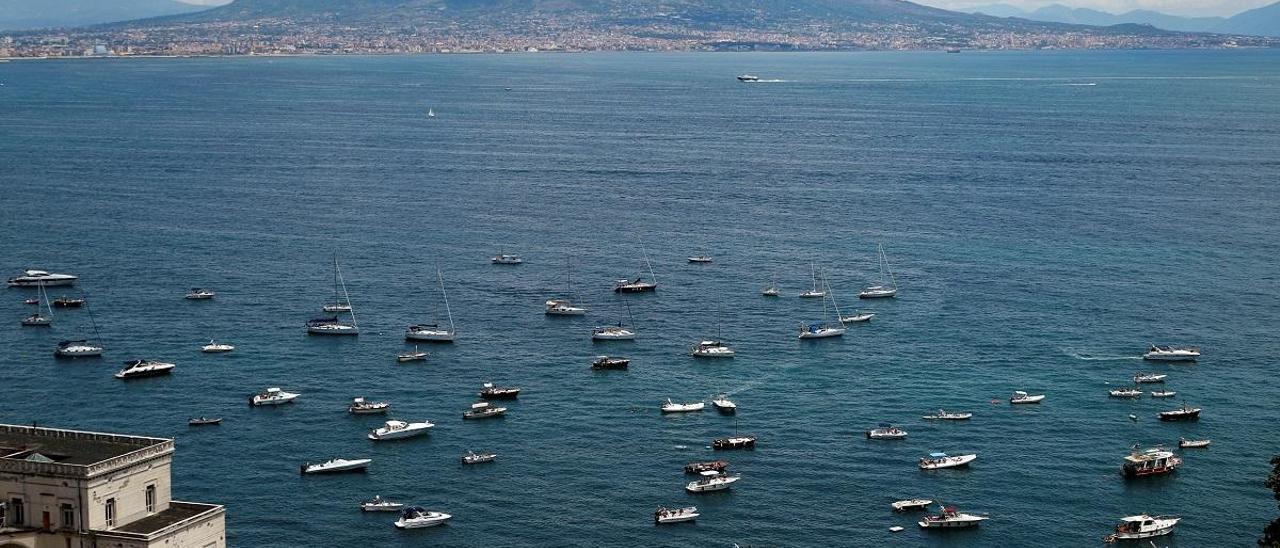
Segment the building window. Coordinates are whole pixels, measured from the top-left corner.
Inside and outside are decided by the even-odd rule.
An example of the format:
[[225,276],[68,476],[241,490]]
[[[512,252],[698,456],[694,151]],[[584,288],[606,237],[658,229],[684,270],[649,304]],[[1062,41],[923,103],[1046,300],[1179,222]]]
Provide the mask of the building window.
[[6,523],[11,525],[20,527],[26,525],[23,501],[21,498],[12,498],[10,501]]
[[76,528],[75,521],[75,514],[73,506],[67,503],[64,503],[60,505],[61,511],[61,528],[74,530]]
[[116,502],[114,498],[109,498],[105,504],[105,518],[107,527],[114,527],[116,514]]
[[149,513],[155,513],[155,502],[156,490],[155,485],[148,485],[146,488],[145,497],[146,511]]

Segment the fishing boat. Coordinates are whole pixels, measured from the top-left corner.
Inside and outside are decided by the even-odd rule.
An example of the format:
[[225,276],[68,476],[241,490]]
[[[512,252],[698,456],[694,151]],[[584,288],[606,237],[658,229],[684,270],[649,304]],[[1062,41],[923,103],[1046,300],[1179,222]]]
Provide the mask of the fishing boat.
[[21,320],[21,325],[26,326],[51,326],[54,314],[46,292],[45,291],[43,282],[37,283],[38,291],[38,296],[36,299],[36,305],[43,303],[48,315],[43,315],[39,309],[33,314]]
[[518,255],[501,253],[491,258],[492,264],[505,265],[518,265],[523,263],[523,259]]
[[870,321],[877,314],[873,313],[856,312],[855,314],[848,316],[841,316],[839,319],[842,324],[857,323],[865,323]]
[[974,414],[967,412],[948,412],[940,408],[935,414],[922,416],[923,419],[928,420],[969,420]]
[[655,524],[667,524],[693,521],[700,516],[696,507],[691,506],[689,507],[670,509],[661,506],[654,512],[654,520]]
[[101,356],[104,350],[103,347],[92,344],[85,340],[77,340],[73,341],[61,341],[58,345],[54,352],[55,357],[64,358],[97,357]]
[[1011,404],[1038,404],[1045,398],[1045,394],[1032,395],[1020,390],[1013,393],[1009,400]]
[[905,500],[901,500],[891,503],[892,509],[896,512],[901,512],[925,509],[930,505],[934,502],[928,499],[909,499]]
[[713,461],[706,461],[687,463],[684,468],[685,474],[700,474],[706,471],[711,471],[722,472],[727,469],[729,463],[724,460],[717,460]]
[[302,474],[324,474],[348,472],[362,472],[366,470],[373,459],[352,459],[334,458],[318,464],[305,463],[301,466],[300,470]]
[[816,265],[811,262],[811,276],[813,280],[813,285],[812,289],[801,293],[798,297],[802,298],[824,298],[826,295],[825,291],[819,287],[817,274],[816,273]]
[[624,357],[613,357],[602,355],[597,357],[592,363],[591,368],[597,370],[616,370],[627,369],[631,360]]
[[209,343],[201,347],[201,351],[204,353],[223,353],[230,352],[235,350],[235,346],[230,344],[222,343],[217,343],[211,339]]
[[1159,412],[1159,417],[1160,421],[1179,421],[1198,420],[1199,416],[1201,412],[1201,408],[1191,406],[1187,404],[1184,404],[1178,408],[1173,410]]
[[508,409],[504,407],[492,406],[488,401],[480,401],[482,402],[473,403],[468,411],[464,412],[463,416],[464,420],[470,420],[492,418],[502,416]]
[[1193,346],[1177,346],[1165,345],[1163,346],[1151,344],[1147,352],[1142,355],[1143,359],[1151,361],[1196,361],[1201,355],[1200,348]]
[[977,526],[983,521],[990,518],[986,516],[978,515],[959,512],[954,506],[944,506],[940,504],[941,510],[939,514],[925,516],[922,521],[917,522],[920,527],[928,529],[935,528],[960,528]]
[[365,512],[393,512],[400,511],[404,506],[404,504],[383,499],[379,495],[375,495],[375,497],[371,500],[360,502],[360,509]]
[[51,273],[47,271],[35,269],[29,269],[24,271],[22,275],[12,277],[7,280],[8,287],[35,287],[41,285],[46,287],[67,286],[71,286],[78,280],[77,276],[66,274]]
[[[587,311],[586,307],[576,306],[567,298],[559,298],[557,299],[550,299],[545,302],[545,314],[550,315],[573,316],[584,315]],[[570,258],[567,262],[567,286],[569,295],[573,295],[576,300],[579,296],[574,292],[572,280],[572,262]]]
[[1133,381],[1140,384],[1147,383],[1162,383],[1167,378],[1167,374],[1147,373],[1140,373],[1133,375]]
[[402,510],[401,517],[393,524],[400,529],[411,529],[424,528],[436,526],[443,524],[453,517],[449,514],[435,511],[429,511],[421,507],[414,506]]
[[666,402],[661,407],[661,411],[664,413],[680,413],[702,411],[705,405],[704,402],[686,403],[677,403],[668,398]]
[[1136,387],[1123,387],[1109,390],[1109,396],[1115,398],[1138,398],[1143,394],[1142,390],[1135,386]]
[[436,425],[428,421],[416,422],[411,422],[396,420],[387,420],[383,426],[370,431],[367,437],[371,440],[378,441],[408,438],[423,435]]
[[380,402],[370,401],[363,397],[354,397],[348,408],[348,412],[352,414],[384,414],[389,411],[390,403],[383,401]]
[[735,449],[752,448],[756,445],[757,439],[755,436],[733,436],[735,437],[719,438],[712,441],[712,448],[715,450],[724,450]]
[[882,423],[876,428],[870,429],[865,432],[867,439],[874,439],[893,440],[904,439],[909,435],[906,431],[898,427],[886,423]]
[[1152,398],[1163,398],[1174,397],[1177,393],[1176,391],[1168,390],[1160,390],[1158,391],[1154,391],[1150,394]]
[[429,353],[422,351],[421,352],[415,344],[413,352],[404,353],[397,355],[396,361],[401,363],[408,362],[425,361]]
[[714,471],[705,471],[700,473],[700,478],[687,483],[685,487],[686,491],[693,493],[701,493],[719,491],[728,489],[735,483],[741,479],[741,476],[732,476],[722,472]]
[[1205,448],[1209,446],[1212,441],[1208,439],[1198,440],[1192,440],[1184,438],[1179,438],[1179,448]]
[[970,454],[951,456],[942,452],[932,452],[929,456],[920,458],[919,463],[919,468],[923,470],[932,470],[963,467],[968,465],[977,458],[977,454]]
[[1181,518],[1172,516],[1152,516],[1145,514],[1121,517],[1121,523],[1115,527],[1115,532],[1104,539],[1108,543],[1118,540],[1130,540],[1151,538],[1171,534]]
[[208,300],[212,299],[217,295],[214,291],[202,288],[191,288],[184,297],[184,299],[191,300]]
[[645,281],[643,277],[638,277],[633,280],[629,279],[621,279],[616,281],[613,288],[615,292],[622,293],[628,293],[651,292],[656,291],[657,285],[656,279],[648,257],[647,252],[643,252],[647,268],[650,274],[649,281]]
[[198,418],[191,418],[188,422],[189,426],[195,426],[218,425],[222,422],[222,418],[208,418],[203,416]]
[[1158,445],[1144,450],[1135,444],[1129,455],[1124,457],[1123,472],[1126,477],[1143,477],[1173,473],[1182,463],[1182,458]]
[[467,453],[461,457],[461,462],[466,465],[471,465],[492,462],[496,459],[497,455],[496,453],[486,452],[477,453],[469,450]]
[[[896,279],[888,265],[886,256],[882,244],[878,244],[878,249],[880,272],[880,279],[877,285],[869,286],[859,293],[859,298],[864,299],[887,298],[895,297],[898,290],[896,286]],[[887,276],[889,285],[885,285]]]
[[738,406],[723,393],[712,398],[711,403],[721,414],[735,414]]
[[255,406],[263,406],[280,405],[292,402],[302,394],[286,392],[278,387],[271,387],[261,393],[253,395],[250,399],[250,405]]
[[171,373],[176,368],[176,364],[161,361],[136,359],[136,360],[125,361],[125,366],[114,375],[118,379],[130,379],[151,377],[167,375]]
[[82,308],[87,300],[83,298],[75,298],[63,296],[52,301],[52,306],[56,308]]
[[436,323],[412,325],[407,328],[405,335],[405,339],[415,341],[446,342],[452,342],[456,334],[441,269],[437,267],[438,282],[449,324],[446,329]]
[[477,396],[486,400],[512,400],[517,399],[521,389],[517,387],[507,387],[495,386],[493,383],[487,382],[482,385],[482,389]]

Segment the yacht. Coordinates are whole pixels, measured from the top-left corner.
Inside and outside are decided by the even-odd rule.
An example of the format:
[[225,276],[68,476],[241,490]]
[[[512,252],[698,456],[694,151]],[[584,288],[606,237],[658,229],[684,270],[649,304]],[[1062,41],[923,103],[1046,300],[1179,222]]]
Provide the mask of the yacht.
[[1187,346],[1189,347],[1161,346],[1151,344],[1147,352],[1142,355],[1143,359],[1154,361],[1196,361],[1201,355],[1199,347]]
[[663,507],[659,507],[654,514],[654,520],[655,524],[666,524],[693,521],[700,516],[696,507],[691,506],[682,508],[670,509]]
[[1136,387],[1123,387],[1109,390],[1109,396],[1117,398],[1136,398],[1142,395],[1142,390],[1135,386]]
[[464,420],[482,419],[502,416],[508,409],[504,407],[492,406],[486,401],[482,401],[472,404],[470,409],[463,414]]
[[824,290],[819,288],[816,272],[816,266],[811,262],[811,275],[813,279],[813,285],[812,289],[804,292],[799,295],[800,298],[823,298],[827,295]]
[[1118,540],[1145,539],[1171,534],[1181,518],[1170,516],[1152,516],[1144,514],[1120,518],[1121,522],[1115,528],[1115,532],[1104,539],[1108,543]]
[[413,506],[403,510],[399,519],[394,523],[395,527],[402,529],[411,529],[432,527],[440,525],[444,523],[453,516],[445,513],[433,511],[429,511],[421,507]]
[[190,418],[188,422],[189,426],[219,425],[223,419],[218,417],[210,418],[202,416],[197,418]]
[[79,279],[76,275],[52,273],[42,270],[29,269],[24,271],[22,275],[9,278],[6,284],[11,287],[35,287],[41,285],[46,287],[65,286],[71,286]]
[[449,323],[448,327],[446,328],[435,323],[412,325],[407,328],[405,335],[406,340],[440,342],[453,342],[456,334],[441,270],[437,268],[438,282]]
[[143,360],[139,359],[125,362],[124,367],[113,376],[119,379],[128,379],[150,377],[168,375],[176,368],[176,364],[151,360]]
[[62,296],[52,301],[52,306],[58,308],[82,308],[87,300],[83,298],[73,298]]
[[496,459],[497,455],[496,453],[486,452],[477,453],[469,450],[466,454],[461,457],[461,461],[463,464],[470,465],[492,462]]
[[204,353],[223,353],[235,350],[235,346],[224,343],[217,343],[211,339],[209,343],[201,347],[201,351]]
[[188,300],[209,300],[214,298],[216,294],[214,291],[201,288],[193,288],[183,297]]
[[384,414],[389,411],[390,403],[385,401],[381,402],[368,401],[365,397],[354,397],[352,402],[348,407],[348,412],[352,414]]
[[517,387],[505,387],[497,386],[489,382],[482,384],[482,389],[477,396],[486,400],[512,400],[517,399],[521,389]]
[[299,470],[303,474],[321,474],[364,471],[371,462],[371,459],[351,459],[335,458],[318,464],[304,463]]
[[428,355],[427,352],[420,351],[415,344],[414,350],[411,352],[404,353],[397,355],[397,361],[402,363],[406,362],[425,361]]
[[731,476],[723,472],[711,471],[705,471],[700,473],[700,478],[690,482],[685,486],[687,492],[694,493],[698,493],[718,491],[729,489],[733,484],[741,479],[741,476]]
[[1167,378],[1167,374],[1145,373],[1138,373],[1134,375],[1133,379],[1135,383],[1162,383]]
[[714,397],[711,401],[712,405],[722,414],[735,414],[737,409],[736,403],[729,399],[727,395],[722,394]]
[[634,340],[637,334],[632,330],[624,327],[620,321],[617,325],[594,327],[592,335],[592,339],[601,341],[616,340]]
[[[895,297],[897,292],[896,279],[893,274],[888,265],[886,256],[882,244],[878,244],[878,249],[880,272],[880,281],[877,285],[869,286],[859,293],[859,298],[864,299],[887,298]],[[886,277],[888,278],[889,284],[885,285]]]
[[706,471],[711,471],[722,472],[727,469],[729,462],[722,460],[694,462],[685,465],[684,470],[686,474],[700,474]]
[[936,414],[928,415],[921,417],[926,420],[970,420],[973,414],[968,412],[946,412],[945,410],[939,409]]
[[780,296],[780,290],[774,285],[769,285],[762,288],[761,295],[768,297],[776,297]]
[[682,413],[687,412],[702,411],[705,406],[704,402],[688,403],[675,403],[669,397],[666,402],[661,407],[662,413]]
[[920,458],[919,464],[919,468],[923,470],[932,470],[950,468],[963,467],[968,465],[977,458],[977,454],[969,454],[953,456],[940,452],[935,452],[926,457]]
[[621,279],[616,281],[613,288],[615,292],[622,293],[656,292],[657,284],[656,279],[646,252],[645,251],[644,257],[650,276],[649,281],[645,281],[643,277],[638,277],[633,280],[629,279]]
[[858,312],[850,316],[841,316],[839,321],[843,324],[856,323],[862,323],[869,322],[875,315],[875,313],[868,313]]
[[515,255],[502,253],[491,258],[491,262],[494,264],[505,265],[518,265],[523,263],[523,259],[519,255]]
[[901,500],[891,503],[892,509],[896,512],[902,512],[914,510],[925,509],[934,502],[928,499],[909,499],[907,500]]
[[937,515],[927,515],[917,524],[922,528],[960,528],[977,526],[983,521],[989,519],[987,516],[983,516],[958,512],[954,506],[941,506],[941,512]]
[[889,440],[904,439],[908,436],[906,431],[898,427],[885,423],[881,423],[879,427],[868,430],[865,434],[868,439],[885,439]]
[[715,340],[703,340],[693,347],[690,354],[695,357],[708,358],[733,358],[736,352],[722,342]]
[[1026,391],[1014,391],[1010,399],[1010,404],[1036,404],[1041,402],[1046,397],[1043,394],[1035,395],[1028,394]]
[[336,317],[324,317],[312,319],[306,323],[307,333],[317,335],[359,335],[359,329],[354,323],[350,324],[344,324]]
[[627,369],[631,360],[624,357],[612,357],[603,355],[597,357],[592,363],[591,368],[598,370],[614,370]]
[[550,315],[569,315],[576,316],[585,314],[587,310],[586,308],[575,306],[567,299],[550,299],[545,302],[545,314]]
[[85,340],[77,340],[73,341],[61,341],[53,353],[57,357],[69,358],[88,357],[98,357],[102,355],[104,349],[100,346],[92,344]]
[[383,499],[378,494],[371,500],[361,502],[360,506],[362,511],[367,512],[393,512],[400,511],[404,506],[404,504]]
[[1173,453],[1158,446],[1144,450],[1135,445],[1130,454],[1124,458],[1123,470],[1125,477],[1142,477],[1168,474],[1174,472],[1182,463],[1182,459]]
[[368,439],[376,441],[407,438],[425,434],[435,425],[429,421],[415,422],[411,422],[396,420],[387,420],[383,426],[373,430],[367,435]]
[[301,394],[286,392],[277,387],[271,387],[261,393],[253,395],[250,399],[250,405],[255,406],[281,405],[294,401]]
[[744,74],[737,76],[738,81],[743,82],[757,82],[761,79],[759,76],[751,74]]
[[697,263],[701,264],[712,263],[713,259],[709,256],[705,255],[701,255],[697,256],[692,256],[687,258],[689,263]]
[[1177,421],[1198,420],[1202,408],[1194,407],[1184,404],[1177,409],[1159,412],[1159,419],[1162,421]]
[[754,448],[757,440],[756,436],[736,436],[725,438],[718,438],[713,440],[712,447],[716,450],[722,450],[748,448]]

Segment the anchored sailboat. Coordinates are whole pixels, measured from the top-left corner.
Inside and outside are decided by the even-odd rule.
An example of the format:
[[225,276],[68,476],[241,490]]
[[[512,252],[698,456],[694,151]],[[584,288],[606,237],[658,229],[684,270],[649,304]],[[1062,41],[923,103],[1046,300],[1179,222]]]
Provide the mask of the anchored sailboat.
[[829,284],[824,274],[822,277],[822,282],[825,296],[830,298],[832,306],[835,310],[837,321],[836,323],[825,322],[827,311],[827,299],[823,298],[823,323],[805,324],[801,324],[798,337],[801,339],[813,339],[835,337],[843,336],[847,330],[844,325],[839,320],[841,316]]
[[344,323],[337,315],[312,319],[306,323],[308,334],[323,335],[358,335],[359,329],[340,268],[336,254],[334,258],[335,282],[335,303],[323,307],[328,312],[344,312],[350,315],[350,323]]
[[[895,297],[897,292],[896,279],[888,266],[887,259],[882,244],[878,244],[878,250],[880,269],[880,280],[879,284],[865,288],[862,292],[859,293],[859,298],[865,299],[878,298],[890,298]],[[886,277],[887,277],[890,285],[885,285]]]
[[412,325],[408,327],[405,336],[406,340],[417,341],[446,342],[453,342],[455,335],[455,329],[448,301],[441,269],[437,266],[438,281],[449,324],[447,329],[437,323]]
[[813,288],[800,294],[800,298],[824,298],[827,294],[819,287],[818,278],[816,271],[816,266],[811,262],[811,275],[813,279]]
[[[586,307],[576,306],[567,298],[560,299],[550,299],[545,302],[545,313],[548,315],[584,315],[587,311]],[[578,301],[578,295],[573,291],[572,276],[572,263],[570,257],[567,261],[567,281],[569,294],[573,295],[574,299]]]
[[53,314],[52,307],[44,288],[44,282],[42,280],[37,282],[38,290],[38,300],[37,305],[43,305],[44,309],[47,310],[48,315],[43,315],[38,307],[37,312],[25,318],[21,321],[21,325],[26,326],[51,326],[53,318]]
[[642,276],[637,278],[633,281],[629,279],[621,279],[616,281],[614,287],[614,291],[620,293],[627,293],[650,292],[656,291],[657,284],[656,279],[648,257],[647,252],[643,252],[647,268],[650,274],[650,281],[645,281]]
[[631,327],[625,327],[621,319],[616,325],[600,326],[593,328],[592,339],[600,341],[617,340],[634,340],[636,336],[634,325],[634,320],[631,315],[629,303],[625,303],[626,307],[628,320],[630,321]]
[[95,337],[95,342],[91,342],[87,340],[79,340],[61,341],[58,345],[54,352],[55,357],[66,358],[91,357],[100,357],[105,349],[101,345],[101,337],[92,314],[91,307],[90,309],[86,303],[85,307],[93,329]]

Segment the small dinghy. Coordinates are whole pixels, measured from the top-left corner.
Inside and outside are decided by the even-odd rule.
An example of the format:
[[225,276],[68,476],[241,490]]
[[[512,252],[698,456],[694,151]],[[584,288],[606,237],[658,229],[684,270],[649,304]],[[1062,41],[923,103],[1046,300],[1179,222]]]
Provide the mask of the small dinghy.
[[737,436],[735,437],[721,438],[713,440],[712,447],[716,450],[723,450],[749,448],[754,448],[757,440],[756,436]]
[[865,432],[867,439],[881,439],[888,440],[905,439],[908,435],[906,431],[898,427],[885,423],[881,423],[878,428],[874,428]]
[[1207,439],[1201,440],[1191,440],[1183,438],[1179,438],[1179,448],[1207,448],[1210,444],[1211,440]]
[[[445,513],[433,511],[429,511],[421,507],[414,506],[403,510],[400,518],[394,523],[395,527],[402,529],[411,529],[432,527],[440,525],[444,523],[453,516]],[[519,264],[517,263],[500,263],[503,264]]]
[[904,527],[894,525],[896,526],[892,526],[888,529],[892,532],[900,532],[904,530]]
[[397,355],[396,361],[401,363],[408,362],[425,361],[428,355],[428,353],[419,350],[417,346],[415,346],[413,351]]
[[388,411],[390,406],[389,402],[379,402],[369,401],[362,397],[354,397],[348,408],[349,413],[354,414],[382,414]]
[[711,400],[712,405],[722,414],[736,414],[737,404],[728,398],[727,395],[722,394],[715,397]]
[[486,400],[510,400],[517,399],[521,389],[517,387],[504,387],[496,386],[492,383],[487,382],[483,384],[482,389],[477,396]]
[[222,421],[222,418],[207,418],[202,416],[198,418],[191,418],[188,422],[189,426],[219,425]]
[[597,370],[616,370],[627,369],[630,362],[630,358],[603,356],[597,356],[592,363],[591,368]]
[[1163,383],[1167,376],[1166,374],[1146,373],[1138,373],[1134,375],[1133,380],[1136,383]]
[[496,459],[497,455],[496,453],[485,452],[477,453],[472,451],[468,451],[467,454],[461,457],[461,462],[466,465],[470,465],[484,463],[492,462]]
[[1176,391],[1168,390],[1162,390],[1160,391],[1154,391],[1150,394],[1152,398],[1165,398],[1174,397],[1177,393]]
[[940,452],[935,452],[926,457],[922,457],[919,462],[919,468],[923,470],[931,470],[962,467],[966,466],[977,458],[976,454],[970,454],[953,456]]
[[336,458],[317,464],[306,463],[301,466],[300,470],[302,474],[320,474],[365,471],[373,459],[348,459]]
[[360,506],[363,512],[393,512],[400,511],[404,506],[404,504],[383,499],[378,495],[374,495],[376,496],[371,500],[361,502]]
[[1202,409],[1185,404],[1178,408],[1173,410],[1159,412],[1159,419],[1162,421],[1175,421],[1198,420]]
[[702,411],[705,405],[704,402],[688,403],[675,403],[669,397],[666,402],[661,407],[662,413],[680,413]]
[[666,524],[693,521],[700,515],[695,507],[691,506],[682,508],[670,509],[663,507],[659,507],[654,514],[654,520],[655,524]]
[[928,499],[910,499],[906,500],[900,500],[892,503],[891,506],[895,512],[901,512],[924,509],[933,503],[933,501]]
[[700,472],[701,478],[690,482],[685,486],[687,492],[694,493],[699,493],[719,491],[729,489],[732,484],[740,480],[742,476],[731,476],[723,472],[711,471]]
[[689,463],[685,465],[684,470],[686,474],[701,474],[702,472],[711,471],[722,472],[726,470],[729,463],[724,460],[716,460],[714,461],[706,461]]
[[504,414],[508,410],[504,407],[491,406],[489,402],[482,401],[472,404],[470,409],[463,414],[464,420],[471,420],[498,417]]
[[947,412],[940,408],[936,414],[928,415],[921,417],[926,420],[966,420],[971,419],[973,413],[963,412]]
[[1046,396],[1042,394],[1036,395],[1031,395],[1024,391],[1015,391],[1010,399],[1010,404],[1036,404],[1041,402]]

